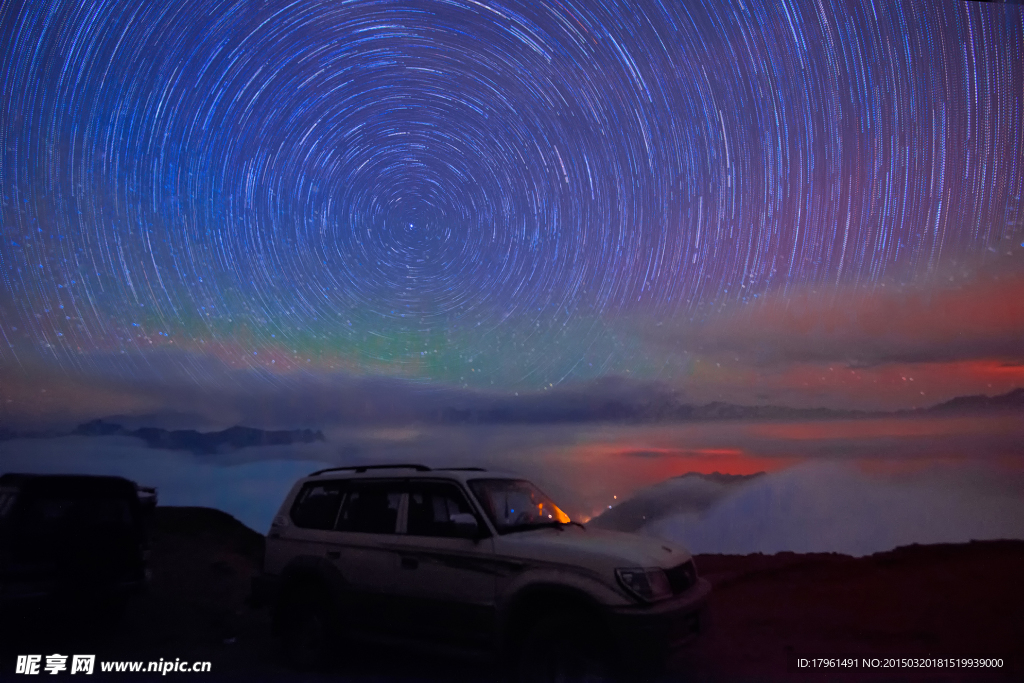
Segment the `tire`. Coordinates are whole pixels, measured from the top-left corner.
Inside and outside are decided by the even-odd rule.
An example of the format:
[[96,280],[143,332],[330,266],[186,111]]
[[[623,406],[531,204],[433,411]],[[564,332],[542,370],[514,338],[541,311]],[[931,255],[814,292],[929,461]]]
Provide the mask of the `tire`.
[[598,630],[593,627],[593,620],[588,620],[585,615],[567,610],[559,610],[544,614],[532,623],[521,643],[516,665],[516,680],[520,683],[608,683],[614,680],[613,665],[605,641]]
[[326,669],[330,662],[337,642],[336,616],[331,608],[328,596],[321,591],[297,590],[284,594],[280,608],[280,632],[284,658],[290,666],[300,670],[309,671]]

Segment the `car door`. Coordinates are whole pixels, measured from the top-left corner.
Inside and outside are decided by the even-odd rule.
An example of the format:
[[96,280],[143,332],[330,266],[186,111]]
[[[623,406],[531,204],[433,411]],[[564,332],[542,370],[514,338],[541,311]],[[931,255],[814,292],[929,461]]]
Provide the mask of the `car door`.
[[301,565],[322,573],[324,577],[335,584],[332,588],[343,589],[344,581],[333,566],[335,558],[339,556],[338,548],[339,534],[335,529],[345,492],[345,482],[337,480],[307,482],[303,485],[289,511],[290,527],[286,534],[278,534],[273,543],[267,545],[268,561],[280,566],[287,562],[289,566]]
[[3,549],[6,579],[5,591],[10,598],[37,598],[52,595],[62,588],[62,579],[68,578],[69,541],[74,540],[68,535],[69,521],[73,519],[74,500],[67,496],[65,491],[55,491],[44,482],[29,481],[5,507],[9,507],[6,541]]
[[58,577],[59,539],[55,538],[54,529],[58,526],[54,520],[59,518],[62,511],[59,505],[49,501],[41,501],[31,492],[8,490],[3,495],[0,523],[0,561],[3,573],[0,588],[3,599],[17,599],[42,597],[55,591]]
[[394,590],[399,559],[394,543],[405,498],[401,480],[358,480],[349,481],[327,555],[344,579],[346,588],[343,600],[342,627],[356,635],[363,631],[391,633],[396,632],[398,621]]
[[[404,532],[393,539],[399,558],[395,595],[401,600],[402,628],[406,635],[485,646],[493,636],[495,620],[495,572],[493,543],[483,523],[458,485],[449,481],[410,480],[407,485],[406,521]],[[476,538],[460,537],[451,516],[458,513],[475,515],[480,533]]]

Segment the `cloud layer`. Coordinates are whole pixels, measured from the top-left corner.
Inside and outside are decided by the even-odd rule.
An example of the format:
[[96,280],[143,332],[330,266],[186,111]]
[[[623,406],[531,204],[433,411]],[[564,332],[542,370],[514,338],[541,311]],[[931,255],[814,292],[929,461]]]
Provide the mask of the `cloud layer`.
[[702,325],[648,327],[648,338],[655,344],[709,354],[738,355],[756,364],[767,365],[794,363],[831,362],[863,367],[895,363],[910,364],[973,361],[985,359],[1024,364],[1024,273],[1011,271],[929,286],[881,287],[870,290],[857,289],[816,291],[805,289],[765,296],[760,302],[732,309]]
[[996,483],[990,473],[967,467],[951,471],[934,471],[896,479],[870,476],[852,466],[833,463],[812,463],[760,478],[738,489],[703,512],[670,514],[647,524],[643,532],[681,542],[694,553],[717,553],[836,552],[860,556],[915,543],[957,543],[977,540],[1024,537],[1024,483],[1018,475],[1013,482]]
[[[585,519],[632,497],[650,520],[661,519],[653,529],[708,551],[838,550],[865,553],[882,545],[1024,534],[1015,520],[1024,520],[1019,502],[1024,486],[1024,427],[1016,415],[801,422],[730,422],[677,425],[607,425],[603,424],[499,425],[340,426],[328,431],[326,443],[254,447],[211,455],[147,448],[141,440],[122,436],[21,439],[0,442],[0,471],[118,474],[159,488],[162,504],[211,506],[224,510],[263,532],[291,484],[306,473],[331,465],[413,462],[435,467],[472,465],[517,474],[535,481],[574,518]],[[671,479],[688,472],[769,473],[750,483],[725,487],[701,480]]]

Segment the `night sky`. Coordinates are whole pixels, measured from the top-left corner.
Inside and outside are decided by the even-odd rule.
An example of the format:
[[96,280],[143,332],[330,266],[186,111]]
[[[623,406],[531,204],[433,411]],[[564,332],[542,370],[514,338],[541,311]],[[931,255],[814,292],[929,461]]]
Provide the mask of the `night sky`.
[[313,381],[385,379],[417,387],[515,394],[629,379],[671,387],[693,400],[889,408],[929,405],[961,393],[1001,393],[1024,383],[1024,8],[1008,4],[848,0],[425,1],[5,0],[0,7],[0,395],[9,419],[78,411],[85,416],[153,408],[162,389],[275,392]]

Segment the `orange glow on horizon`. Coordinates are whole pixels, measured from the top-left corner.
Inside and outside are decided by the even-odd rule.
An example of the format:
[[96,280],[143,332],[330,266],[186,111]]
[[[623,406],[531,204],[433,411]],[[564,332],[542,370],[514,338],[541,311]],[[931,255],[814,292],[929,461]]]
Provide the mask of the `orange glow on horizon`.
[[588,467],[607,467],[631,472],[634,477],[654,482],[692,472],[707,474],[715,473],[744,475],[779,470],[799,462],[799,458],[768,458],[749,454],[741,448],[689,448],[653,446],[642,443],[614,441],[608,442],[582,444],[572,448],[570,456],[573,461],[587,463]]

